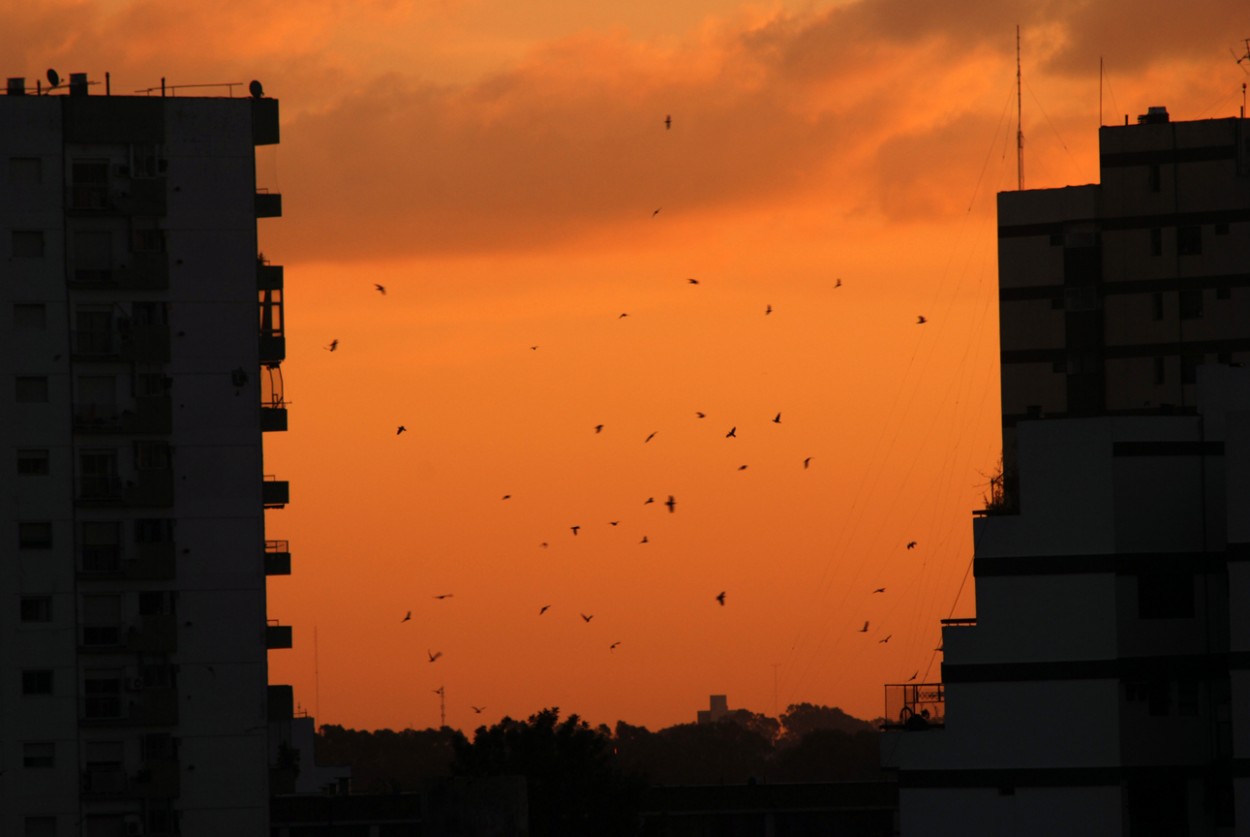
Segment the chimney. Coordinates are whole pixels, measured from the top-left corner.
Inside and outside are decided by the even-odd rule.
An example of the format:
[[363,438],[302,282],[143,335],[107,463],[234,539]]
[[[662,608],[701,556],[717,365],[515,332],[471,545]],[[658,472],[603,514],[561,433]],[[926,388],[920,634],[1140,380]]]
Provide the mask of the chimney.
[[7,80],[7,95],[12,96],[20,96],[25,95],[25,77],[9,77]]

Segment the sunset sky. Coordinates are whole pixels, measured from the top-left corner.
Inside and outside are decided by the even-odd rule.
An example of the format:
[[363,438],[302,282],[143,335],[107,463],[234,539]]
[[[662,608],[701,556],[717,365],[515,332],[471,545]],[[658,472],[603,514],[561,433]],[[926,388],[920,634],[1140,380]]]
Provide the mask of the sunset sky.
[[321,722],[360,728],[437,726],[443,686],[448,724],[464,729],[553,706],[596,723],[662,726],[691,721],[713,693],[768,715],[800,701],[834,705],[865,719],[883,713],[883,683],[939,679],[940,618],[975,615],[971,524],[999,455],[995,193],[1016,187],[1016,24],[1022,28],[1025,187],[1046,188],[1097,181],[1097,129],[1165,104],[1175,120],[1236,116],[1243,100],[1250,18],[1243,2],[814,0],[635,0],[627,4],[563,0],[332,0],[189,3],[149,0],[49,0],[11,5],[0,33],[5,75],[84,72],[121,94],[156,86],[259,81],[281,104],[282,144],[257,150],[258,185],[283,194],[284,218],[259,222],[264,257],[286,266],[288,434],[268,434],[266,472],[291,481],[292,505],[268,515],[268,537],[290,539],[294,575],[269,579],[269,616],[294,626],[295,648],[270,652],[270,682],[294,684],[298,703]]

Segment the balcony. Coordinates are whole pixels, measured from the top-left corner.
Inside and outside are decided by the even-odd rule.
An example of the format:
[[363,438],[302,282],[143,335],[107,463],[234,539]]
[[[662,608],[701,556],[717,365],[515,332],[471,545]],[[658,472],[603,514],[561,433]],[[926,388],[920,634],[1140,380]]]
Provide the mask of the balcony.
[[168,435],[172,429],[172,401],[169,396],[162,395],[136,398],[132,409],[119,409],[114,405],[87,403],[75,405],[73,428],[76,433],[89,435],[93,434]]
[[111,270],[110,286],[119,289],[150,290],[168,290],[170,273],[168,255],[163,251],[140,251],[128,253],[128,262]]
[[289,482],[284,480],[277,480],[273,475],[265,475],[264,481],[262,485],[262,493],[263,507],[267,509],[276,509],[283,508],[289,501]]
[[288,428],[288,419],[286,407],[279,407],[262,404],[260,411],[260,422],[262,432],[285,432]]
[[162,176],[131,179],[124,187],[113,192],[111,196],[111,202],[122,214],[150,217],[159,217],[167,215],[167,179]]
[[82,712],[79,726],[95,728],[112,728],[142,726],[175,726],[178,722],[178,692],[172,687],[150,688],[135,679],[126,683],[125,693],[117,692],[89,694],[81,699]]
[[128,320],[123,320],[118,322],[121,334],[120,345],[120,353],[122,358],[129,361],[141,363],[167,363],[170,358],[170,331],[168,325],[155,323],[133,324]]
[[265,575],[291,575],[291,559],[288,540],[267,540],[265,543],[264,562]]
[[274,218],[282,216],[282,197],[280,193],[262,192],[257,192],[255,196],[255,209],[257,218]]
[[885,689],[885,718],[882,729],[920,731],[944,728],[944,683],[926,683],[886,684]]
[[112,797],[121,796],[127,793],[128,785],[128,778],[120,764],[89,766],[82,772],[82,792],[84,796],[93,797]]
[[154,507],[167,508],[173,506],[174,482],[172,468],[155,468],[136,472],[133,480],[126,483],[122,498],[124,505],[134,507]]
[[171,799],[180,795],[180,764],[176,757],[149,757],[139,771],[130,778],[130,786],[133,794],[145,799]]
[[[266,373],[261,377],[261,426],[262,432],[278,431],[284,433],[287,429],[287,406],[284,399],[284,385],[280,362],[267,362],[262,370]],[[265,339],[265,313],[264,302],[262,297],[262,343]]]
[[289,649],[293,647],[292,627],[277,624],[277,620],[268,620],[265,630],[266,644],[266,649]]

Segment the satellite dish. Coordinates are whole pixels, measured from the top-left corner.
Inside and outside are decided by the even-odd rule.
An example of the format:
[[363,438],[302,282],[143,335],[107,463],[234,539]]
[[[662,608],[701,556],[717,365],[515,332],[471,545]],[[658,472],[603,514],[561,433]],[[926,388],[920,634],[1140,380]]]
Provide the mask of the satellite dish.
[[249,92],[253,98],[262,98],[264,93],[262,84],[257,80],[252,80],[249,85]]
[[48,69],[46,76],[52,88],[58,87],[60,83],[60,77],[58,73],[55,69]]

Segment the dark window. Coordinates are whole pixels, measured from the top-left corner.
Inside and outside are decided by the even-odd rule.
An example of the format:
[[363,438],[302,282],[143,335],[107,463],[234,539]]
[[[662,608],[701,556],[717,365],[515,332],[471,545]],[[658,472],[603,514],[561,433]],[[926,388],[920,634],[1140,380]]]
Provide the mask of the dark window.
[[1192,618],[1194,614],[1194,579],[1192,574],[1176,572],[1155,573],[1143,572],[1138,577],[1138,600],[1139,618],[1144,619],[1179,618]]
[[18,523],[18,545],[20,549],[50,549],[52,545],[52,524],[48,521],[26,521]]
[[1198,226],[1187,226],[1177,228],[1177,251],[1179,255],[1197,255],[1202,253],[1202,228]]
[[173,541],[174,520],[167,518],[146,518],[135,520],[135,542],[140,543],[168,543]]
[[23,747],[23,768],[50,768],[55,766],[55,746],[53,742],[24,742]]
[[1201,289],[1188,289],[1180,291],[1179,297],[1180,319],[1195,319],[1202,318],[1204,310],[1203,301],[1203,293]]
[[157,615],[172,613],[169,603],[171,594],[165,591],[141,591],[138,597],[138,611],[140,615]]
[[41,476],[50,474],[50,455],[48,449],[18,449],[17,454],[17,475],[22,476]]
[[43,231],[14,230],[11,235],[12,256],[16,258],[41,258],[45,255],[44,236]]
[[1163,293],[1154,293],[1152,296],[1152,318],[1157,321],[1162,320],[1164,315]]
[[46,306],[40,303],[18,303],[13,305],[13,323],[16,328],[41,329],[47,329]]
[[1154,375],[1154,385],[1163,385],[1165,382],[1165,357],[1156,357],[1153,359]]
[[53,691],[53,671],[49,669],[30,669],[22,671],[22,695],[51,695]]
[[139,470],[162,470],[170,468],[170,445],[165,442],[135,442],[135,467]]
[[1196,384],[1196,371],[1199,365],[1201,365],[1204,359],[1202,355],[1185,355],[1181,357],[1181,383],[1185,385]]
[[49,399],[49,393],[48,378],[44,376],[17,376],[15,386],[15,400],[20,403],[46,403]]
[[86,521],[81,524],[81,568],[84,573],[114,573],[120,571],[121,547],[121,523],[114,521]]
[[135,252],[165,252],[165,235],[164,230],[153,228],[137,228],[132,230],[131,243],[131,250]]
[[80,484],[79,489],[80,497],[90,500],[104,500],[115,499],[120,496],[121,487],[117,469],[117,451],[107,449],[93,449],[80,452],[79,457]]
[[84,159],[73,161],[71,167],[71,205],[72,209],[87,210],[101,209],[106,208],[109,177],[109,162],[103,159]]
[[26,596],[21,598],[20,609],[20,617],[22,622],[50,622],[52,618],[52,598],[48,596]]
[[1152,228],[1150,232],[1150,250],[1152,256],[1162,256],[1162,247],[1163,237],[1161,228]]
[[98,671],[88,673],[84,681],[84,716],[90,719],[122,717],[122,682],[120,676],[114,672]]

